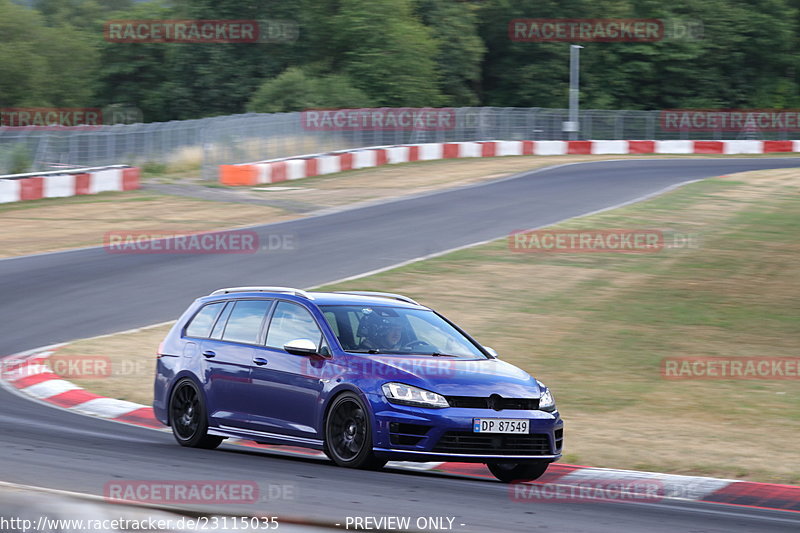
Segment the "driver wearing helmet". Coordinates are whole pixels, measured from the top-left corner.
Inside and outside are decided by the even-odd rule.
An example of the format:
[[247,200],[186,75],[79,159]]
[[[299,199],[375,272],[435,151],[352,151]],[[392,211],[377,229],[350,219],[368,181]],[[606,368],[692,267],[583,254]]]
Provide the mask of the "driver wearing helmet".
[[364,338],[360,344],[358,349],[369,350],[399,350],[403,347],[402,340],[404,327],[402,321],[399,317],[390,317],[380,316],[376,313],[370,313],[363,317],[360,329]]

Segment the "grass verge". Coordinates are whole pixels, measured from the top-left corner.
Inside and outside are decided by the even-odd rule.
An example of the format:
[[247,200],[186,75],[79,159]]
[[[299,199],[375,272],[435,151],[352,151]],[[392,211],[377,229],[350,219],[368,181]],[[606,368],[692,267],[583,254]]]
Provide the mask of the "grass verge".
[[[625,158],[653,158],[646,156],[529,156],[430,161],[357,170],[254,188],[203,187],[192,181],[185,184],[195,193],[201,191],[199,198],[189,197],[143,190],[0,204],[0,224],[15,229],[0,235],[0,258],[91,246],[102,246],[105,232],[114,231],[195,232],[216,230],[283,221],[321,210],[345,207],[360,202],[370,202],[494,179],[545,166],[575,162]],[[160,179],[152,181],[170,182],[168,168]],[[185,185],[172,183],[178,189]]]

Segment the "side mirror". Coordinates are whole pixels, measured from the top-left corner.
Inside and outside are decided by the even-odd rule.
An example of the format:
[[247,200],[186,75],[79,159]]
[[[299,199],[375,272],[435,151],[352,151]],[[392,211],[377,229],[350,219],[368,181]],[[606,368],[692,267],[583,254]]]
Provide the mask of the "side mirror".
[[498,353],[494,349],[490,347],[484,346],[484,349],[492,356],[496,359],[499,359],[499,357]]
[[309,356],[314,355],[318,355],[318,347],[314,342],[308,339],[296,339],[286,343],[282,348],[288,353],[296,355],[304,355]]

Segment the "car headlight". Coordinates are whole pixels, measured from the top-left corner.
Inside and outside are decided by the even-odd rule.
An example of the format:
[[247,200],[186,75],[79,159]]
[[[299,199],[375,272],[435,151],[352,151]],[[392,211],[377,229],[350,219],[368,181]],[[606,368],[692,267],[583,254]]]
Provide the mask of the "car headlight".
[[382,386],[383,393],[390,402],[398,404],[434,408],[442,408],[449,407],[447,400],[442,396],[433,392],[400,383],[387,383]]
[[554,398],[550,390],[543,383],[539,382],[538,383],[542,391],[539,402],[539,409],[548,412],[552,412],[556,410],[556,406]]

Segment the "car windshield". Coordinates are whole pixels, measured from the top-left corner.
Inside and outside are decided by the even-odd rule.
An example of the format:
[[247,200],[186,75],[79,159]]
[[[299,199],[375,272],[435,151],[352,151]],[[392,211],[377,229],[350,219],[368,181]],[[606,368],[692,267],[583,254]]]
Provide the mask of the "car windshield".
[[330,305],[321,307],[327,321],[333,330],[344,350],[355,353],[414,354],[455,357],[473,359],[486,357],[477,346],[449,323],[433,311],[396,307],[361,305]]

